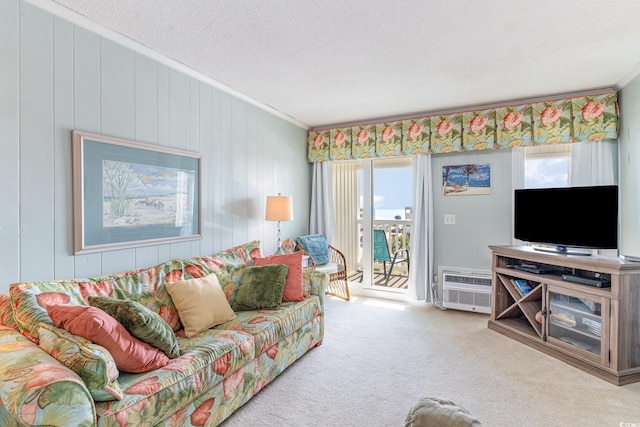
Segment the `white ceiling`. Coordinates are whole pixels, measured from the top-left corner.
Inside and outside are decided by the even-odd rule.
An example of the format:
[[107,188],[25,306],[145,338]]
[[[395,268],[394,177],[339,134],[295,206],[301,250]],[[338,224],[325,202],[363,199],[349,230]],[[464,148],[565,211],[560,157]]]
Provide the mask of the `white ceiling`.
[[315,128],[468,109],[485,105],[495,106],[515,101],[621,88],[640,72],[640,1],[632,0],[399,0],[99,0],[29,0],[34,3],[46,3],[68,12],[66,8],[180,63],[289,118],[296,123]]

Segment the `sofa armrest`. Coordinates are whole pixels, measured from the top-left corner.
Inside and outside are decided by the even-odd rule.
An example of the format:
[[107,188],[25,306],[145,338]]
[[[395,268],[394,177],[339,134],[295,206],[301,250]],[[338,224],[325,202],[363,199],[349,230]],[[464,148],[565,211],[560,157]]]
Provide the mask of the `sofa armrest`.
[[94,426],[96,422],[96,414],[94,402],[80,377],[60,363],[16,330],[6,326],[0,326],[0,406],[16,420],[16,424],[58,426]]
[[330,278],[330,274],[317,271],[314,270],[311,274],[310,279],[311,291],[311,295],[319,296],[322,304],[324,307],[324,301],[326,290],[328,286]]

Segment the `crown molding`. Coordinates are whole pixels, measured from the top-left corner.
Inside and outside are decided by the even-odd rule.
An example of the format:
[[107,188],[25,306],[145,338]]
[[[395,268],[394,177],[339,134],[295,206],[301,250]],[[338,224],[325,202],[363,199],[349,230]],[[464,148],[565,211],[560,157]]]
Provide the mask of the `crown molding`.
[[52,0],[22,0],[96,34],[150,58],[162,64],[174,69],[222,91],[306,130],[310,129],[308,125],[268,105],[262,103],[236,90],[189,67],[178,61],[156,51],[122,34],[95,22],[84,16]]

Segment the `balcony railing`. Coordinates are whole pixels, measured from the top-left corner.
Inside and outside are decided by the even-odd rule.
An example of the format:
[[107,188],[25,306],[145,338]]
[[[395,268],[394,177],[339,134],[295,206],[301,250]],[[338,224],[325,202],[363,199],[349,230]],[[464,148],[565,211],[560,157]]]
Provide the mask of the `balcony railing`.
[[[411,229],[413,222],[412,220],[378,220],[376,218],[373,222],[373,228],[377,230],[383,230],[386,236],[389,252],[392,259],[394,254],[398,250],[410,250],[410,241]],[[363,269],[363,228],[362,221],[359,221],[359,240],[360,244],[357,267],[361,270]],[[394,266],[393,274],[397,274],[408,275],[407,263],[401,263]],[[373,261],[374,272],[383,272],[383,265],[382,261]],[[391,267],[388,264],[387,268]]]

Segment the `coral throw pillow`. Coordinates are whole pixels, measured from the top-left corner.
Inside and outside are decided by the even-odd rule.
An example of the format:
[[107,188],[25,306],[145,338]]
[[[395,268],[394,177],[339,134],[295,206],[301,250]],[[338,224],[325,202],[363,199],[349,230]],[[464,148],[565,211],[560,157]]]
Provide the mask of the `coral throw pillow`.
[[278,264],[287,264],[289,268],[287,275],[282,301],[284,302],[293,301],[300,301],[304,300],[303,289],[303,271],[302,264],[303,252],[296,252],[291,254],[275,255],[262,258],[257,258],[254,263],[255,266],[260,266]]
[[135,301],[96,296],[88,296],[89,304],[104,311],[118,321],[133,336],[143,341],[160,350],[170,358],[175,358],[180,356],[181,352],[174,332],[167,322],[166,322],[156,313],[150,310],[141,304]]
[[187,337],[192,337],[203,331],[236,318],[235,314],[228,302],[215,273],[212,273],[204,277],[168,283],[165,285],[178,311],[180,319],[184,327],[184,332]]
[[85,338],[107,349],[115,361],[117,368],[121,371],[133,373],[141,373],[166,366],[170,361],[168,357],[157,349],[135,338],[117,321],[102,310],[93,306],[59,304],[48,308],[49,315],[56,327],[64,329],[75,335]]

